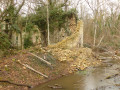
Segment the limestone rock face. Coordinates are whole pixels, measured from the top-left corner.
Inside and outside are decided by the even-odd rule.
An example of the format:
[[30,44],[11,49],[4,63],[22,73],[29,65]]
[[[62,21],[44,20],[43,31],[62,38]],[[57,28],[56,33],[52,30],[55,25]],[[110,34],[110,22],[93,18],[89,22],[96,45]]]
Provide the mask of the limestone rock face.
[[75,31],[74,31],[72,35],[67,37],[60,42],[56,43],[58,44],[48,46],[48,47],[53,48],[59,48],[57,47],[62,48],[68,48],[68,49],[79,46],[80,43],[84,44],[83,43],[83,21],[81,20],[79,21],[78,22],[77,27]]

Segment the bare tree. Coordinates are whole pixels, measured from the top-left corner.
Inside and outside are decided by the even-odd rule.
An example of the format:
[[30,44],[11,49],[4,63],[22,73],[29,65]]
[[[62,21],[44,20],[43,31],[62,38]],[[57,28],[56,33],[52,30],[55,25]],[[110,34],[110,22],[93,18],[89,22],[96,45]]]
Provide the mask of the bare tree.
[[50,45],[50,36],[49,23],[49,0],[47,0],[47,23],[48,35],[48,45]]

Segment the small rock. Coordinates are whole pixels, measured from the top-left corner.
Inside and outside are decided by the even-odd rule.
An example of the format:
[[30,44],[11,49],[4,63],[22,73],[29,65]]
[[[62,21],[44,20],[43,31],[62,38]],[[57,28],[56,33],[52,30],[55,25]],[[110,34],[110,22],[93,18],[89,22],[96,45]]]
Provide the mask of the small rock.
[[26,69],[26,67],[23,67],[23,69]]
[[2,88],[1,84],[0,87],[1,88]]

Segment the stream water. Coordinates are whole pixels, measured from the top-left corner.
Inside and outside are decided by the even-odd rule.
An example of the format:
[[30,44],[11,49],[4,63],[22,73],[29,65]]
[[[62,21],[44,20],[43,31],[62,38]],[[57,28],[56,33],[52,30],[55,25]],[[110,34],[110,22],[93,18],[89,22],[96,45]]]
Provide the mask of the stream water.
[[[35,88],[31,89],[34,90],[120,90],[120,60],[104,60],[102,65],[95,67],[90,67],[84,71],[79,71],[71,75],[61,77],[61,78],[51,81],[48,82],[35,87]],[[59,86],[63,88],[60,89],[59,87],[59,89],[55,88],[56,89],[50,88],[55,86]]]

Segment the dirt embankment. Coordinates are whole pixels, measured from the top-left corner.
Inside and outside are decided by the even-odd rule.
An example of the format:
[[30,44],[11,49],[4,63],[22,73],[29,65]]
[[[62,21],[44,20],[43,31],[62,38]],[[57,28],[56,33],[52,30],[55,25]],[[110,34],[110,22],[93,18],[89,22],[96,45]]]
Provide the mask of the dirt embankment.
[[[38,46],[31,48],[28,50],[26,50],[19,52],[19,54],[13,56],[1,58],[0,61],[0,81],[6,80],[12,83],[25,85],[34,86],[38,85],[38,84],[46,82],[68,74],[71,73],[72,73],[78,70],[83,70],[88,67],[91,66],[100,64],[100,60],[97,60],[97,59],[91,49],[87,48],[74,48],[73,50],[71,49],[62,49],[58,48],[52,49],[46,48],[42,48]],[[3,90],[26,90],[29,88],[25,86],[15,85],[11,84],[7,82],[0,82],[0,89]],[[48,78],[45,78],[37,73],[36,73],[24,66],[18,63],[18,59],[22,64],[26,64],[30,66],[36,70],[48,76]],[[52,64],[52,67],[48,66],[44,63],[40,61],[41,60],[37,58],[28,53],[29,52],[31,52],[44,59],[45,60],[46,60]]]

